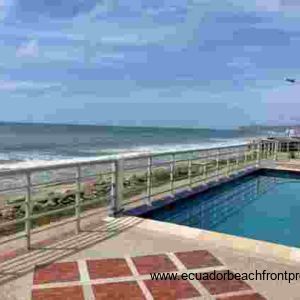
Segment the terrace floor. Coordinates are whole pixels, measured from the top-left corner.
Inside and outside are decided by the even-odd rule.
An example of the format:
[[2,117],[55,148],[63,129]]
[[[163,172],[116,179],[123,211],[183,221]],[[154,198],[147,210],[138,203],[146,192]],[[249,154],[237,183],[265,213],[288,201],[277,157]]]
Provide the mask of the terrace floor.
[[279,163],[278,161],[276,169],[289,170],[296,171],[300,171],[300,160],[292,160],[288,161],[282,162]]
[[[89,299],[202,299],[258,299],[300,299],[300,280],[289,283],[285,281],[250,281],[246,282],[238,281],[150,281],[149,272],[169,272],[173,271],[186,272],[209,272],[215,270],[219,272],[226,270],[242,273],[247,272],[264,272],[300,272],[300,263],[290,263],[256,255],[226,247],[217,243],[190,235],[189,230],[182,226],[182,231],[170,232],[171,227],[159,222],[131,217],[124,217],[117,219],[109,219],[91,230],[39,247],[34,250],[0,262],[0,299],[32,299],[36,300],[45,299],[70,299],[74,300]],[[158,223],[156,227],[152,226],[154,222]]]

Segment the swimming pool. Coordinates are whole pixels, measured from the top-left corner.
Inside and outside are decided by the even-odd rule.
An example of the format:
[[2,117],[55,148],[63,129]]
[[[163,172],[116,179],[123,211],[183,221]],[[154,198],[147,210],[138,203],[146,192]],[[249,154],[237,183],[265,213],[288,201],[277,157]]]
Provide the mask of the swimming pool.
[[282,244],[296,247],[300,247],[300,236],[299,232],[300,224],[300,174],[298,173],[267,170],[259,170],[254,173],[221,185],[199,194],[175,202],[169,205],[145,214],[144,217],[167,222],[224,233]]

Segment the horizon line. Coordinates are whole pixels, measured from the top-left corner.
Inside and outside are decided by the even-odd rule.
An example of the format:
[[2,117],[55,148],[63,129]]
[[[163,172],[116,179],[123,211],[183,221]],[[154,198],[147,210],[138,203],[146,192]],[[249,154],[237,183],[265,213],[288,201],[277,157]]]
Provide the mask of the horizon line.
[[212,131],[219,130],[239,130],[255,128],[264,127],[280,128],[281,127],[299,127],[300,125],[299,123],[293,124],[268,124],[257,124],[241,125],[236,127],[230,128],[220,128],[198,127],[170,125],[164,126],[166,125],[124,125],[120,124],[120,125],[113,124],[85,123],[75,123],[69,122],[65,123],[57,122],[51,122],[47,121],[43,122],[39,121],[36,122],[32,121],[0,121],[0,125],[7,125],[11,124],[18,125],[43,125],[66,126],[80,126],[95,127],[99,126],[104,127],[114,127],[137,128],[153,128],[157,129],[161,128],[166,129],[172,129],[195,130],[208,130]]

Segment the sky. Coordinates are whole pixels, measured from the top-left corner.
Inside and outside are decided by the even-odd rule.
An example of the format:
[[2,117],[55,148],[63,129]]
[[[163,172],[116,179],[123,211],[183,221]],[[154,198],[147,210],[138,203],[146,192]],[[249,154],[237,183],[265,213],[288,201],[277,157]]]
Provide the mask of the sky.
[[284,81],[285,77],[300,79],[300,3],[296,0],[150,0],[41,0],[35,1],[13,0],[0,0],[0,97],[1,104],[0,121],[17,121],[144,126],[175,126],[229,128],[252,124],[273,124],[300,123],[300,84],[290,84]]

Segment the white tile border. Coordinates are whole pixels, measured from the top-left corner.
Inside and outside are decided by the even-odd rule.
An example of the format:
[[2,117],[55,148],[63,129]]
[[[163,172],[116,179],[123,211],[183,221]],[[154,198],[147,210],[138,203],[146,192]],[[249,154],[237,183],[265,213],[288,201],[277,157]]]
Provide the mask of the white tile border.
[[95,300],[95,298],[92,286],[90,283],[90,278],[89,274],[86,260],[80,259],[82,260],[77,260],[78,267],[80,276],[80,283],[82,287],[85,300]]
[[142,292],[146,299],[147,300],[153,300],[153,298],[151,294],[143,280],[139,279],[139,274],[136,268],[136,267],[133,262],[132,258],[129,256],[125,256],[125,261],[126,259],[127,264],[134,276],[136,281],[140,288]]
[[77,260],[78,267],[80,276],[80,282],[83,284],[90,282],[90,278],[87,266],[86,260],[80,259],[81,260]]
[[231,292],[223,293],[218,295],[214,295],[214,297],[217,297],[221,299],[224,298],[236,296],[253,295],[257,294],[259,293],[254,290],[240,290],[242,291]]
[[[196,289],[201,296],[210,297],[211,297],[210,293],[209,292],[199,281],[195,280],[188,280],[192,286]],[[175,254],[175,253],[170,252],[166,254],[169,258],[181,272],[183,272],[187,270],[185,266],[183,264],[178,258]],[[221,266],[224,267],[226,266]],[[205,271],[208,272],[210,271]]]
[[[200,242],[209,242],[214,244],[215,246],[220,247],[230,248],[234,250],[245,252],[249,255],[268,260],[275,260],[283,263],[300,264],[300,248],[286,246],[281,244],[277,244],[269,242],[257,240],[225,234],[217,232],[194,228],[182,225],[181,225],[148,219],[144,219],[137,217],[131,217],[129,218],[136,218],[138,220],[136,227],[142,230],[147,230],[158,233],[176,236],[185,239],[197,240]],[[202,243],[202,248],[205,248],[205,244]],[[127,218],[126,216],[121,218]]]

